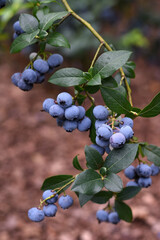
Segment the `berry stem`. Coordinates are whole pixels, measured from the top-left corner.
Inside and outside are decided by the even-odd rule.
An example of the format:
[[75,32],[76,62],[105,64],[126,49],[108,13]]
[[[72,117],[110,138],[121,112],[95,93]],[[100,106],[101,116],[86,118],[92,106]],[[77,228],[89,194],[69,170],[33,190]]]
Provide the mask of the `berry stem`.
[[99,53],[101,49],[104,44],[105,43],[101,43],[98,48],[92,61],[90,68],[92,68],[96,60]]

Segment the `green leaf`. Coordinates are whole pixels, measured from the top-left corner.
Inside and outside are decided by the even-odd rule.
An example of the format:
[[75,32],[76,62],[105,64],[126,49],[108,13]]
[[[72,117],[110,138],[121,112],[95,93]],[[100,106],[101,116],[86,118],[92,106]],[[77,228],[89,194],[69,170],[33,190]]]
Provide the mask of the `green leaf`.
[[135,67],[135,63],[133,62],[128,62],[123,66],[123,70],[124,72],[126,77],[133,78],[135,78],[135,72],[134,71]]
[[81,194],[80,192],[79,197],[79,202],[81,207],[85,205],[86,203],[92,199],[93,195],[89,195]]
[[121,51],[115,51],[103,53],[97,60],[94,66],[94,72],[95,74],[99,73],[103,79],[110,76],[117,70],[125,64],[129,58],[131,54],[131,52],[127,51],[119,50]]
[[140,192],[141,188],[139,187],[133,187],[132,186],[128,187],[123,188],[123,190],[119,193],[117,195],[117,200],[121,201],[130,199],[132,198]]
[[41,29],[46,30],[56,21],[60,19],[61,19],[69,13],[65,11],[61,12],[53,13],[49,13],[45,15],[43,15],[45,16],[41,19],[40,24]]
[[103,87],[114,88],[118,87],[118,85],[116,81],[113,77],[109,77],[104,79],[103,78],[102,83]]
[[41,30],[40,34],[39,32],[39,37],[43,39],[44,38],[48,36],[48,32],[44,30]]
[[46,41],[48,41],[46,42],[52,46],[57,47],[61,47],[70,48],[70,45],[67,39],[67,38],[64,37],[61,33],[55,32],[54,33],[50,33],[48,36]]
[[94,106],[91,106],[86,112],[86,116],[90,118],[92,123],[91,125],[90,132],[89,136],[92,142],[95,143],[97,143],[95,141],[96,137],[95,122],[95,118],[93,114],[93,110]]
[[126,144],[120,149],[113,149],[110,153],[106,158],[105,160],[104,167],[106,167],[107,168],[109,172],[117,173],[121,171],[123,169],[127,168],[134,160],[137,153],[138,148],[138,144]]
[[37,19],[33,16],[29,14],[23,13],[21,14],[19,19],[21,28],[27,33],[31,33],[37,30],[38,30],[38,28],[39,24]]
[[38,40],[33,38],[37,35],[38,29],[36,32],[29,34],[22,34],[14,40],[11,46],[10,52],[12,53],[16,53],[20,51],[26,47],[33,44],[37,42],[37,41]]
[[81,167],[77,156],[75,156],[73,160],[73,164],[74,168],[76,168],[78,170],[83,171],[83,168]]
[[144,152],[144,155],[146,155],[149,161],[153,162],[155,165],[160,166],[160,147],[153,145],[147,145],[143,148]]
[[83,76],[83,72],[81,70],[74,68],[64,68],[55,72],[50,78],[48,82],[49,82],[53,84],[65,87],[67,87],[79,85],[85,82],[85,80]]
[[113,193],[109,191],[101,191],[97,193],[91,198],[92,203],[93,202],[99,204],[105,204],[111,197],[112,199]]
[[104,185],[106,189],[111,191],[114,192],[120,192],[122,190],[123,186],[123,184],[121,178],[117,175],[113,173],[109,173],[107,176],[107,177],[104,178]]
[[147,117],[145,118],[154,117],[160,114],[160,91],[153,99],[150,104],[146,106],[143,110],[140,111],[138,115],[142,117]]
[[86,84],[85,89],[88,93],[93,94],[97,92],[98,90],[99,92],[100,86],[87,86]]
[[101,85],[101,78],[100,74],[96,74],[92,79],[88,81],[87,86],[92,86]]
[[126,98],[123,95],[120,91],[119,87],[115,88],[110,88],[101,86],[101,92],[103,99],[105,103],[111,110],[121,114],[123,113],[126,114],[131,112],[132,108],[130,104]]
[[119,201],[115,201],[115,210],[117,211],[120,218],[121,219],[127,222],[132,222],[133,217],[132,216],[132,211],[130,207],[126,204],[123,202]]
[[82,104],[86,98],[86,96],[79,94],[78,93],[77,100],[78,104],[81,105],[82,105]]
[[98,151],[93,148],[89,146],[85,146],[85,155],[87,163],[91,168],[95,170],[100,169],[103,165],[104,162],[103,161],[102,157]]
[[98,192],[103,188],[103,182],[100,175],[98,173],[91,169],[88,169],[78,175],[75,180],[72,187],[72,191],[78,192],[83,194],[90,195],[96,194]]
[[73,178],[73,176],[71,175],[55,175],[57,176],[53,176],[46,179],[45,180],[43,183],[42,188],[41,186],[41,190],[54,189],[59,188],[70,182]]

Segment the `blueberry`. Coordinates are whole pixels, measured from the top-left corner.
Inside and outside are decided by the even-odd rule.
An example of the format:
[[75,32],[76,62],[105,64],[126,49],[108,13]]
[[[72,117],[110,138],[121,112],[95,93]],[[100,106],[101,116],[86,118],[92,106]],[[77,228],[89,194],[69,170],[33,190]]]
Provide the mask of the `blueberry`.
[[13,24],[13,28],[17,35],[19,35],[23,33],[24,33],[24,32],[20,25],[19,21],[17,21]]
[[48,59],[48,63],[51,69],[52,68],[57,67],[61,65],[63,62],[63,57],[59,54],[55,54],[51,55]]
[[38,54],[38,57],[36,52],[31,52],[33,53],[30,53],[29,57],[30,61],[34,60],[36,58],[37,59],[41,59],[41,58]]
[[101,105],[97,105],[99,106],[94,107],[93,111],[93,115],[94,115],[96,119],[101,120],[105,120],[108,116],[109,114],[107,108]]
[[63,127],[67,132],[71,132],[76,129],[78,125],[77,121],[73,121],[65,120],[63,124]]
[[79,131],[83,132],[84,131],[88,131],[89,130],[91,126],[91,122],[90,118],[89,118],[85,116],[82,120],[78,121],[78,127],[77,127]]
[[125,117],[123,119],[122,117],[120,124],[119,123],[120,127],[127,125],[131,127],[132,129],[133,127],[133,120],[131,118]]
[[30,209],[29,208],[28,215],[28,216],[30,220],[35,222],[39,222],[43,220],[45,216],[43,211],[35,207],[34,207]]
[[22,76],[22,74],[18,72],[19,73],[14,73],[11,78],[13,84],[18,87],[18,83]]
[[18,82],[18,86],[21,90],[25,91],[29,91],[33,88],[33,84],[28,84],[24,81],[22,80],[24,79],[20,79]]
[[149,167],[151,167],[152,173],[151,175],[153,176],[158,175],[160,171],[159,167],[153,164]]
[[113,134],[110,138],[110,143],[113,148],[120,148],[124,146],[126,140],[123,134],[119,133],[117,133]]
[[112,212],[111,213],[110,212],[108,216],[108,220],[110,223],[117,224],[120,220],[120,219],[117,212]]
[[34,69],[41,73],[42,74],[44,74],[48,72],[49,68],[49,66],[47,62],[41,59],[38,59],[34,61],[33,65]]
[[37,78],[37,74],[35,73],[36,72],[31,69],[27,69],[23,71],[25,72],[22,73],[22,77],[23,81],[27,83],[28,84],[32,84],[36,82]]
[[96,150],[102,155],[104,154],[105,150],[105,149],[95,144],[91,144],[90,147],[94,148]]
[[44,200],[49,197],[53,195],[55,196],[45,201],[49,204],[52,204],[56,202],[57,202],[58,198],[58,194],[55,193],[57,192],[52,192],[52,190],[48,190],[44,191],[42,196],[43,200]]
[[79,111],[79,115],[77,120],[80,120],[84,118],[85,116],[85,112],[86,114],[85,108],[81,106],[78,106]]
[[151,186],[152,182],[152,180],[149,176],[148,178],[140,177],[138,180],[138,185],[141,187],[146,188],[150,186]]
[[57,118],[62,118],[64,115],[64,109],[57,104],[52,105],[49,109],[49,113],[52,117],[56,118],[59,117]]
[[56,121],[57,121],[57,125],[61,127],[63,126],[64,122],[65,119],[61,118],[57,118]]
[[130,179],[134,179],[136,176],[136,170],[134,166],[130,165],[129,167],[125,169],[124,173],[126,177]]
[[108,145],[109,147],[109,141],[107,141],[99,139],[98,135],[97,137],[96,135],[96,144],[101,147],[106,148]]
[[47,112],[49,112],[50,107],[54,105],[55,104],[55,100],[51,98],[48,98],[44,100],[43,105],[43,110]]
[[109,146],[108,146],[106,148],[105,146],[105,151],[108,155],[111,151],[111,150]]
[[128,141],[133,137],[134,133],[131,127],[127,125],[126,125],[122,127],[119,132],[123,134],[125,136],[126,140],[127,141]]
[[99,139],[104,140],[110,140],[108,139],[112,136],[113,132],[111,127],[105,124],[103,124],[97,129],[96,133],[99,138]]
[[152,172],[152,171],[151,167],[146,164],[141,164],[137,166],[136,171],[137,175],[141,177],[146,177],[147,178],[151,176]]
[[138,187],[139,186],[138,183],[137,183],[134,181],[129,181],[126,185],[126,187]]
[[37,75],[37,79],[35,83],[39,84],[40,83],[44,82],[45,78],[45,75],[43,74],[41,74],[37,71],[35,71],[36,75]]
[[96,120],[95,123],[95,129],[99,129],[97,128],[101,127],[101,125],[107,123],[108,120],[106,119],[104,120]]
[[60,93],[57,97],[57,101],[60,106],[64,108],[70,107],[72,104],[72,97],[69,93],[65,92]]
[[57,210],[57,206],[53,204],[47,204],[49,205],[45,205],[43,208],[43,211],[45,215],[45,216],[50,217],[52,217],[56,215]]
[[64,209],[67,209],[73,205],[73,200],[71,196],[67,195],[65,196],[61,196],[58,201],[59,206]]
[[96,213],[96,217],[99,222],[107,222],[108,220],[108,212],[104,210],[98,210]]
[[65,111],[65,118],[68,120],[74,120],[78,118],[79,114],[79,108],[77,106],[73,105],[72,106],[67,108]]
[[19,35],[15,32],[13,34],[13,39],[15,40]]

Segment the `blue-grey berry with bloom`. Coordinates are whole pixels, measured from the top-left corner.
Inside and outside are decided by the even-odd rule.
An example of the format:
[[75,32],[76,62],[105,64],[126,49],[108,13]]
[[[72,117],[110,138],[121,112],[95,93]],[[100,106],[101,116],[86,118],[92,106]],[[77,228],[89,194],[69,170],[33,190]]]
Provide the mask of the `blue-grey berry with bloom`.
[[49,67],[52,68],[60,66],[63,62],[63,58],[62,55],[58,54],[54,54],[50,56],[47,61],[48,61]]
[[90,118],[89,118],[85,116],[82,120],[78,121],[78,126],[77,127],[79,131],[83,132],[84,131],[88,131],[89,130],[91,126],[91,122]]
[[112,129],[109,125],[103,124],[97,129],[96,133],[98,137],[102,140],[109,140],[113,133],[113,130]]
[[34,70],[30,69],[28,69],[24,70],[24,72],[22,73],[22,77],[23,81],[24,81],[28,84],[32,84],[36,82],[37,78],[37,75]]
[[126,140],[123,134],[121,133],[117,133],[113,134],[110,138],[110,143],[112,147],[116,149],[121,148],[123,147],[126,141]]
[[105,149],[95,144],[91,144],[90,147],[94,148],[96,150],[102,155],[104,154],[105,150]]
[[109,146],[108,146],[106,148],[105,146],[105,151],[108,155],[111,151],[111,150]]
[[19,72],[15,73],[14,73],[11,78],[13,84],[18,87],[18,83],[22,76],[23,75]]
[[52,105],[49,109],[49,113],[52,117],[57,118],[62,118],[64,115],[64,109],[57,104]]
[[124,173],[126,177],[130,179],[134,179],[135,178],[137,174],[136,175],[136,170],[134,166],[130,165],[129,167],[124,170]]
[[39,84],[43,82],[44,82],[45,78],[45,75],[43,74],[41,74],[37,71],[35,71],[36,75],[37,75],[37,79],[35,83],[38,84]]
[[154,164],[153,164],[150,166],[152,171],[151,175],[154,176],[158,175],[160,171],[160,168]]
[[52,191],[52,190],[46,190],[45,192],[44,190],[42,197],[44,201],[46,198],[53,196],[51,195],[55,195],[53,197],[47,200],[46,199],[46,203],[51,204],[56,203],[58,199],[58,194],[55,194],[57,193]]
[[43,110],[49,113],[49,110],[51,106],[55,105],[55,100],[51,98],[48,98],[44,100],[43,105]]
[[21,28],[20,23],[21,22],[17,21],[13,24],[13,28],[17,35],[21,35],[20,34],[24,33],[24,30]]
[[77,128],[78,124],[76,120],[73,121],[65,120],[63,124],[63,128],[68,132],[71,132]]
[[79,114],[79,108],[77,106],[73,105],[72,106],[67,108],[65,111],[65,118],[69,120],[74,120],[78,118]]
[[63,196],[61,196],[58,201],[59,206],[63,209],[67,209],[73,205],[73,198],[71,196],[67,195]]
[[28,84],[22,79],[21,78],[18,82],[18,86],[21,90],[25,91],[29,91],[33,88],[33,84]]
[[128,117],[125,117],[121,119],[119,126],[122,127],[126,125],[131,126],[129,127],[133,128],[133,120],[132,119]]
[[120,219],[117,212],[112,212],[110,213],[109,213],[108,217],[108,221],[111,223],[115,224],[119,223]]
[[33,65],[34,69],[42,74],[43,74],[47,73],[49,69],[49,65],[48,64],[45,60],[39,59],[38,59],[34,61]]
[[72,97],[69,93],[65,92],[61,92],[63,93],[58,94],[57,98],[57,102],[61,107],[65,109],[66,108],[70,107],[72,104]]
[[141,163],[143,164],[138,165],[136,169],[136,172],[139,177],[143,177],[147,178],[151,176],[152,172],[152,171],[151,167],[146,164]]
[[45,216],[44,212],[42,212],[44,211],[35,207],[34,207],[30,209],[29,208],[28,215],[28,216],[30,220],[35,222],[39,222],[43,221],[43,220]]
[[60,127],[62,127],[64,123],[65,119],[63,118],[57,118],[56,121],[57,121],[57,125]]
[[93,115],[94,115],[96,119],[100,120],[104,120],[108,117],[109,113],[106,107],[102,106],[103,105],[99,105],[95,107],[94,107],[93,111]]
[[43,211],[45,215],[45,216],[50,217],[54,217],[56,214],[57,210],[57,206],[54,204],[50,204],[46,205],[43,207]]
[[147,187],[151,186],[152,182],[152,180],[149,176],[148,178],[140,177],[138,180],[138,185],[143,188],[149,188]]
[[96,213],[96,217],[100,224],[100,222],[107,222],[108,220],[108,212],[104,210],[98,210]]
[[127,125],[126,125],[122,127],[119,132],[123,134],[125,136],[126,140],[127,141],[128,141],[133,137],[134,133],[131,127]]
[[138,183],[134,181],[129,181],[128,183],[127,181],[126,187],[139,187]]
[[97,128],[101,127],[101,125],[107,123],[108,120],[106,119],[104,120],[96,120],[95,123],[95,129],[99,129]]
[[86,111],[84,107],[82,106],[77,106],[79,110],[79,115],[77,119],[78,120],[80,120],[84,118],[85,116]]
[[103,148],[107,148],[105,147],[109,146],[109,141],[107,141],[100,139],[97,135],[96,138],[96,144],[101,147]]

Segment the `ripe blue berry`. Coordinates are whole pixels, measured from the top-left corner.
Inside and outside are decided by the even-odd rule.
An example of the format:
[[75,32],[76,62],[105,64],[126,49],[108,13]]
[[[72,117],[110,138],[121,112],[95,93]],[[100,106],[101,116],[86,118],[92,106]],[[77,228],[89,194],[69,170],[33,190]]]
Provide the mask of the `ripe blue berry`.
[[95,129],[99,129],[97,128],[101,127],[101,125],[107,123],[107,119],[105,120],[96,120],[95,123]]
[[30,220],[35,222],[39,222],[43,220],[45,216],[43,211],[35,207],[34,207],[30,209],[29,208],[28,215],[28,216]]
[[111,151],[111,150],[109,146],[108,146],[106,148],[105,146],[105,151],[108,155]]
[[63,118],[61,119],[62,118],[57,118],[56,121],[57,121],[57,125],[60,127],[62,127],[64,123],[65,118],[64,120]]
[[96,119],[100,120],[104,120],[108,117],[109,113],[106,107],[102,106],[103,105],[99,105],[95,107],[94,107],[93,111],[93,115],[94,115]]
[[55,196],[45,201],[49,204],[52,204],[56,202],[57,202],[58,198],[58,194],[55,193],[57,192],[52,192],[52,190],[48,190],[44,191],[42,196],[43,200],[53,195]]
[[151,167],[146,164],[141,164],[137,166],[136,171],[137,175],[141,177],[146,177],[147,178],[151,176],[152,172],[152,171]]
[[19,35],[23,33],[24,33],[24,32],[20,25],[19,21],[17,21],[13,24],[13,28],[17,35]]
[[134,181],[129,181],[126,185],[126,187],[138,187],[139,185]]
[[59,105],[63,108],[66,108],[71,106],[72,104],[72,97],[69,93],[65,92],[60,93],[57,97],[57,101]]
[[130,179],[134,179],[136,176],[136,171],[135,167],[131,165],[130,167],[129,165],[129,167],[125,169],[124,173],[126,177]]
[[32,84],[36,82],[37,78],[37,74],[35,73],[36,72],[31,69],[27,69],[23,71],[25,72],[22,73],[22,77],[23,81],[27,83],[28,84]]
[[45,216],[50,217],[52,217],[56,215],[57,210],[57,206],[53,204],[47,204],[49,205],[45,205],[43,208],[43,211],[45,215]]
[[65,118],[68,120],[74,120],[78,118],[79,114],[79,108],[77,106],[73,105],[72,106],[67,108],[65,111]]
[[21,79],[18,81],[18,86],[21,90],[25,91],[29,91],[33,88],[33,84],[28,84],[24,81]]
[[47,62],[41,59],[38,59],[34,61],[33,65],[34,69],[41,73],[42,74],[44,74],[48,72],[49,68],[49,66]]
[[48,59],[48,63],[51,69],[52,68],[57,67],[61,65],[63,62],[63,57],[59,54],[55,54],[51,55]]
[[120,220],[120,219],[117,212],[112,212],[111,213],[110,212],[108,216],[108,220],[110,223],[117,224]]
[[119,133],[117,133],[113,134],[110,138],[110,143],[113,148],[120,148],[124,146],[126,140],[123,134]]
[[96,217],[99,222],[107,222],[108,220],[108,212],[104,210],[98,210],[96,213]]
[[152,171],[151,175],[154,176],[159,174],[160,170],[160,168],[157,166],[153,164],[150,166]]
[[55,100],[51,98],[48,98],[44,100],[43,105],[43,110],[47,112],[49,112],[50,107],[54,105],[55,104]]
[[138,185],[143,188],[147,188],[147,187],[151,186],[152,182],[152,180],[149,176],[148,178],[140,177],[138,180]]
[[15,40],[19,35],[15,32],[13,34],[13,39]]
[[90,147],[94,148],[96,150],[102,155],[104,154],[105,150],[105,149],[95,144],[91,144]]
[[44,82],[45,78],[45,75],[43,74],[41,74],[37,71],[35,71],[36,75],[37,75],[37,79],[35,83],[39,84],[40,83]]
[[122,118],[119,125],[121,126],[119,127],[122,127],[126,125],[131,126],[129,127],[133,128],[133,120],[131,118],[125,117],[123,118]]
[[63,127],[67,132],[71,132],[76,129],[78,125],[77,121],[73,121],[65,120],[63,124]]
[[62,118],[64,115],[64,109],[58,105],[56,104],[52,105],[49,109],[49,113],[52,117],[56,118],[59,117],[57,118]]
[[127,125],[126,125],[122,127],[119,132],[123,134],[125,136],[126,140],[127,141],[128,141],[133,137],[134,133],[131,127]]
[[22,76],[22,74],[18,72],[19,73],[14,73],[11,78],[13,84],[18,87],[18,83]]
[[85,116],[82,120],[78,121],[78,126],[77,127],[79,131],[83,132],[84,131],[88,131],[89,130],[91,126],[91,122],[90,118],[89,118]]
[[6,0],[0,0],[0,9],[4,7],[6,4]]
[[101,147],[106,148],[108,145],[109,147],[109,141],[107,141],[99,139],[98,135],[97,137],[96,135],[96,144]]
[[77,106],[79,110],[79,115],[77,119],[78,120],[80,120],[84,118],[85,116],[85,112],[86,114],[85,108],[81,106]]
[[99,138],[99,139],[104,140],[110,140],[108,139],[112,136],[113,132],[112,129],[109,125],[103,124],[97,129],[96,133]]
[[67,195],[65,196],[61,196],[58,201],[59,206],[64,209],[67,209],[73,205],[73,200],[71,196]]

